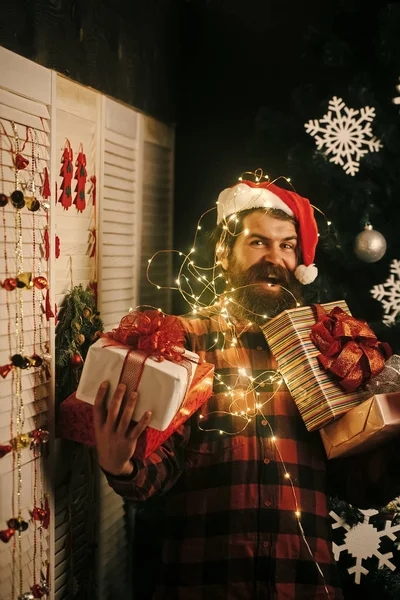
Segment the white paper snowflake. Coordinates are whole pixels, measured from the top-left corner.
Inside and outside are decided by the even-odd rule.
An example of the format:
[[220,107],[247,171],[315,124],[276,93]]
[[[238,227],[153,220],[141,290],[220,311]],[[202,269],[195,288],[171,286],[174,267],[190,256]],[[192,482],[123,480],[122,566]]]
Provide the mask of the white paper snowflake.
[[[397,105],[400,105],[400,95],[392,99],[392,102]],[[399,83],[396,87],[396,91],[399,92],[400,92],[400,85]]]
[[400,311],[400,260],[394,259],[390,266],[390,270],[391,274],[385,283],[374,286],[370,292],[375,299],[381,302],[384,309],[384,313],[383,322],[389,326],[395,323],[396,316]]
[[367,575],[369,571],[365,567],[362,561],[375,556],[379,561],[378,568],[386,567],[393,571],[397,568],[390,560],[393,556],[393,552],[380,553],[380,546],[382,538],[386,537],[395,542],[400,531],[400,524],[394,526],[390,520],[386,521],[384,529],[379,531],[370,522],[370,518],[379,513],[375,509],[359,511],[364,515],[364,521],[352,527],[333,511],[329,514],[335,522],[331,525],[333,529],[343,528],[347,531],[343,545],[338,545],[333,541],[333,551],[336,562],[338,561],[342,552],[347,551],[356,561],[354,565],[348,569],[349,574],[354,575],[356,584],[360,584],[361,580],[361,575]]
[[305,124],[306,132],[315,137],[318,149],[326,148],[325,155],[332,154],[330,161],[343,167],[346,173],[353,176],[358,172],[360,159],[369,152],[378,151],[382,146],[381,142],[373,136],[370,122],[375,118],[375,108],[365,107],[358,110],[347,107],[341,98],[333,97],[328,104],[329,111],[319,120],[311,120]]

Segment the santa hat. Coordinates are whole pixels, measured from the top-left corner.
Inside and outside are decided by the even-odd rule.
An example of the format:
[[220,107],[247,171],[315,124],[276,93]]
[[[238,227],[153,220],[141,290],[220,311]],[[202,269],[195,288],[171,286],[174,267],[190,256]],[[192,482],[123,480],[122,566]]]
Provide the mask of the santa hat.
[[318,274],[318,270],[314,263],[315,251],[318,240],[318,231],[313,208],[308,199],[302,197],[294,192],[283,189],[272,183],[267,182],[257,183],[243,180],[239,183],[222,191],[218,197],[217,225],[231,215],[247,209],[266,208],[275,208],[280,209],[295,219],[298,224],[299,243],[303,260],[303,264],[297,266],[295,273],[296,278],[305,285],[313,282]]

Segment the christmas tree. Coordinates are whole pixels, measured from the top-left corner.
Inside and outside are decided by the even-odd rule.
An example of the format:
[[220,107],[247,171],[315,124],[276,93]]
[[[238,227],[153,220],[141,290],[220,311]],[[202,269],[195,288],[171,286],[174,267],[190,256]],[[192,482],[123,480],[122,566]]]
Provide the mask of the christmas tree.
[[[397,354],[400,350],[400,239],[397,231],[400,220],[400,117],[397,96],[400,71],[400,5],[371,0],[367,10],[363,1],[347,0],[335,4],[333,21],[325,29],[307,31],[306,51],[301,58],[301,80],[283,105],[273,107],[273,100],[258,112],[250,152],[257,165],[268,166],[268,175],[272,178],[282,175],[290,178],[296,190],[327,216],[319,218],[320,240],[316,260],[320,274],[315,283],[306,288],[306,303],[345,299],[354,316],[366,319],[382,341],[388,341]],[[334,529],[335,543],[345,551],[338,550],[346,598],[380,598],[389,599],[400,598],[400,578],[396,570],[400,565],[400,554],[396,548],[398,510],[395,504],[392,511],[354,518],[353,509],[335,504],[336,515],[342,514],[346,526],[339,540],[339,527]],[[351,534],[347,533],[355,527],[365,527],[358,535],[365,536],[365,554],[360,560],[351,555]],[[373,532],[388,527],[388,519],[392,529],[389,544]],[[360,582],[355,584],[357,572],[348,572],[357,562]],[[387,562],[379,557],[387,552],[392,553]],[[368,546],[369,534],[377,539]],[[371,223],[373,229],[363,229]]]

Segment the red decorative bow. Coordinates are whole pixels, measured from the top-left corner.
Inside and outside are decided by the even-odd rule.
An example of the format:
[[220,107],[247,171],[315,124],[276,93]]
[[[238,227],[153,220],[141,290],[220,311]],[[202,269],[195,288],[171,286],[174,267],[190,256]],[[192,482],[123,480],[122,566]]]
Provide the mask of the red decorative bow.
[[385,362],[392,354],[389,344],[379,341],[373,332],[365,321],[358,320],[344,312],[340,307],[335,307],[328,315],[320,305],[315,305],[318,321],[312,328],[310,336],[312,341],[321,352],[317,357],[322,367],[337,377],[342,387],[348,392],[354,391],[373,377],[383,370]]
[[130,347],[135,350],[140,350],[151,356],[157,357],[161,360],[165,358],[178,362],[182,360],[183,354],[184,331],[178,319],[173,316],[165,315],[161,312],[157,310],[148,310],[141,312],[135,311],[123,317],[118,327],[105,336]]

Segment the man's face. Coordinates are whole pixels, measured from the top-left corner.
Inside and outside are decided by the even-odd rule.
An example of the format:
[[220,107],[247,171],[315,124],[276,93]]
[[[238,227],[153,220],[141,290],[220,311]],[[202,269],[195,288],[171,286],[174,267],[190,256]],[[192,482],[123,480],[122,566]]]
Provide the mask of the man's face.
[[297,233],[293,222],[278,219],[261,211],[255,211],[245,216],[243,223],[243,231],[238,237],[229,257],[221,259],[221,263],[226,272],[229,283],[236,291],[232,294],[235,304],[235,312],[239,318],[245,318],[260,322],[266,321],[264,315],[271,317],[275,316],[287,308],[294,308],[297,302],[301,302],[301,287],[294,275],[294,271],[297,265]]

